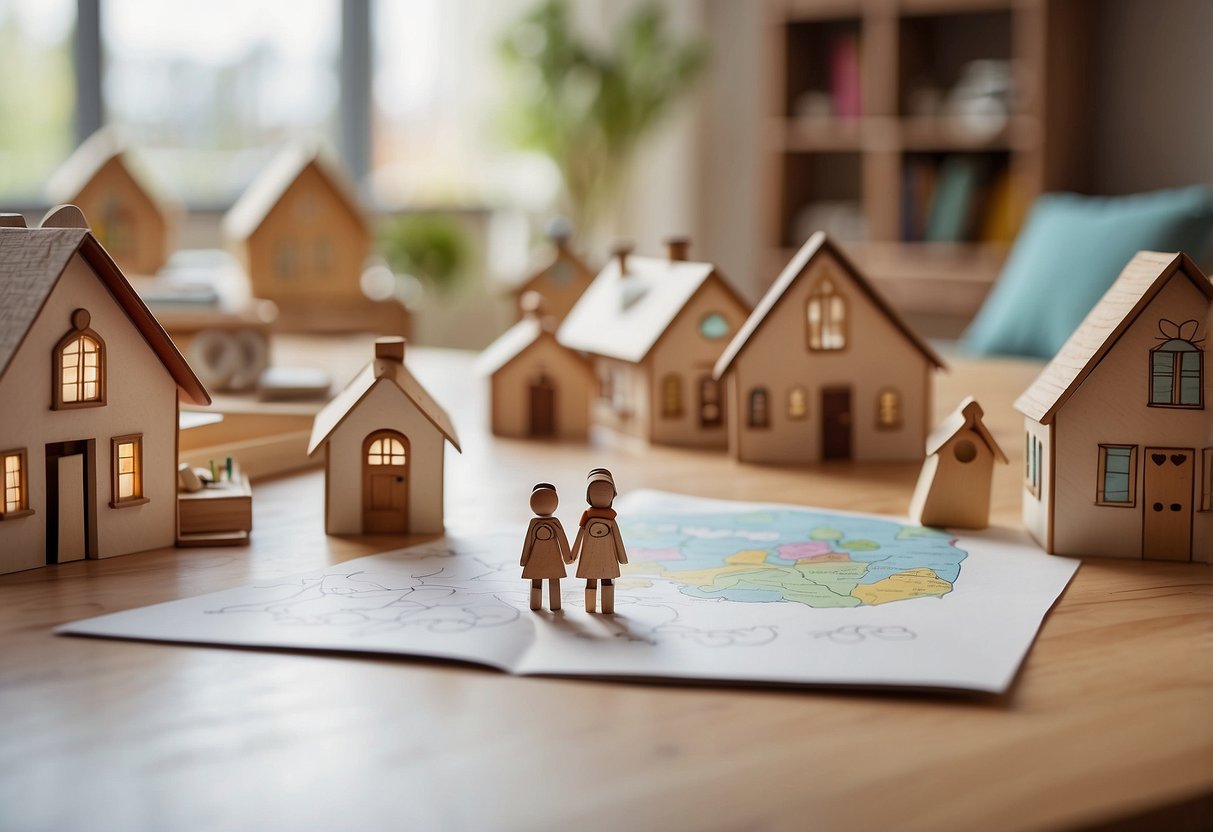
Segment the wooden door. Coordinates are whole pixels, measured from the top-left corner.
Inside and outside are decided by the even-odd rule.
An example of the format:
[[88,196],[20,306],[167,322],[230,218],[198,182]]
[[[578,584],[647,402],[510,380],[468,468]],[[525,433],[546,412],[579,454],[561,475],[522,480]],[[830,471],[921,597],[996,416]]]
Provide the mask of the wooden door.
[[1189,561],[1191,558],[1195,454],[1193,449],[1161,448],[1145,448],[1143,548],[1143,557],[1149,559]]
[[699,391],[699,419],[701,428],[713,428],[720,427],[723,423],[724,417],[721,402],[721,384],[710,375],[705,375],[700,378]]
[[550,437],[556,435],[556,386],[550,377],[544,374],[529,385],[529,434],[533,437]]
[[364,440],[362,453],[363,469],[363,533],[408,533],[409,465],[411,451],[407,437],[395,431],[384,430],[372,433]]
[[852,431],[851,392],[850,388],[824,388],[822,392],[822,427],[821,456],[822,460],[850,459],[852,454]]

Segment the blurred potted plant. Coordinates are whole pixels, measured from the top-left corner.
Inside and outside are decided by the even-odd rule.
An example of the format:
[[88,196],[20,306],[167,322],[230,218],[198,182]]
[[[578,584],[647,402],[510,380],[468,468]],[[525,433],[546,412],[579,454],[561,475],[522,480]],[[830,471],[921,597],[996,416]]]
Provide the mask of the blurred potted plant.
[[604,49],[596,48],[574,30],[568,0],[545,0],[507,30],[500,49],[511,76],[512,90],[505,112],[506,133],[519,147],[543,153],[551,159],[562,174],[568,213],[577,228],[589,232],[602,218],[602,212],[616,194],[639,141],[654,128],[698,77],[707,59],[706,45],[700,40],[679,40],[667,28],[663,8],[655,2],[644,3],[631,12],[612,33]]
[[[465,273],[470,259],[470,243],[465,232],[455,219],[441,214],[418,213],[401,216],[383,225],[379,233],[379,248],[391,271],[398,281],[417,284],[433,295],[452,295]],[[397,295],[412,300],[406,304],[415,307],[416,293],[414,286],[397,287]]]

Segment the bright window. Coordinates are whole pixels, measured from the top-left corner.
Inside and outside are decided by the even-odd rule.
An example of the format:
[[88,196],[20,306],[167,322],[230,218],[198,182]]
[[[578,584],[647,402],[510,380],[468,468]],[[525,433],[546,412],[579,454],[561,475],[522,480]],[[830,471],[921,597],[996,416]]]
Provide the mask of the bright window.
[[1150,401],[1151,405],[1190,407],[1202,407],[1202,388],[1203,352],[1190,341],[1175,338],[1167,341],[1151,352],[1151,382]]
[[26,511],[28,507],[28,492],[26,468],[26,450],[5,451],[0,457],[3,461],[4,481],[4,499],[0,517]]
[[846,303],[829,279],[822,279],[811,291],[807,305],[807,338],[809,350],[817,351],[843,350],[846,345]]
[[1135,502],[1136,446],[1099,445],[1099,462],[1097,503],[1101,505],[1124,506],[1133,506]]
[[877,428],[884,430],[892,430],[901,426],[901,402],[899,393],[892,389],[886,389],[879,394],[877,405]]
[[113,487],[112,505],[137,501],[142,502],[143,495],[142,480],[142,436],[137,434],[113,438],[112,443]]
[[372,441],[367,451],[367,464],[375,466],[388,465],[406,465],[406,451],[403,441],[394,437],[382,437]]
[[54,369],[54,401],[54,409],[94,406],[105,403],[106,368],[104,343],[98,335],[89,328],[91,317],[87,310],[78,309],[73,312],[72,319],[73,330],[60,341],[56,349]]
[[807,417],[807,393],[803,387],[798,386],[793,388],[789,393],[788,402],[788,418],[794,420],[801,420]]

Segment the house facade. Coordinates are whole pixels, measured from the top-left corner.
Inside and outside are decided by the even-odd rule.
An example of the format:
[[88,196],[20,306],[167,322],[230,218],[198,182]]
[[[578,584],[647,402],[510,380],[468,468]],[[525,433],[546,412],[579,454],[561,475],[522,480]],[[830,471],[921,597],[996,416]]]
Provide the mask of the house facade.
[[1008,464],[1007,457],[984,424],[984,411],[972,397],[967,397],[928,437],[924,464],[912,498],[909,513],[911,518],[926,526],[980,529],[988,526],[994,463]]
[[526,315],[523,299],[528,292],[536,292],[543,298],[544,313],[558,323],[562,321],[594,279],[594,273],[573,250],[570,236],[566,228],[558,226],[551,231],[550,236],[552,247],[550,258],[547,262],[513,290],[520,319]]
[[944,364],[929,346],[919,338],[823,233],[812,236],[781,273],[715,365],[714,376],[725,383],[728,409],[734,414],[728,437],[730,453],[740,461],[804,463],[835,459],[898,461],[921,459],[928,430],[933,373]]
[[1213,306],[1213,285],[1186,255],[1141,252],[1132,259],[1109,290],[1015,405],[1025,416],[1024,522],[1034,537],[1049,553],[1206,562],[1213,559],[1213,388],[1205,356]]
[[100,558],[175,545],[177,526],[177,433],[179,396],[202,405],[211,400],[178,351],[85,224],[79,210],[69,206],[51,214],[40,229],[27,229],[19,217],[6,217],[0,231],[0,467],[4,472],[4,493],[0,508],[0,573],[86,558]]

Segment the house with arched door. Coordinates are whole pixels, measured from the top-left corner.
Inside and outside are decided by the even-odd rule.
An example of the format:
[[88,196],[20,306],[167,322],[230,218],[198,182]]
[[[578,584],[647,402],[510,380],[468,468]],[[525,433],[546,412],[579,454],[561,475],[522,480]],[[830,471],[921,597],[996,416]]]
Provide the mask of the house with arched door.
[[449,416],[411,374],[404,364],[404,338],[378,338],[374,359],[315,417],[308,455],[325,454],[325,529],[329,534],[390,533],[437,534],[443,530],[443,482],[445,445],[448,441],[459,452],[459,442]]

